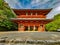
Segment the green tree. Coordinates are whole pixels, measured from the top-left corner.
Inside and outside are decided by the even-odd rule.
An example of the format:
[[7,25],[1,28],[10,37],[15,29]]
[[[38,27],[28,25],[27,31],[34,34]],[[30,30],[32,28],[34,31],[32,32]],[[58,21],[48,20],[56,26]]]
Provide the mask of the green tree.
[[60,14],[58,14],[54,16],[54,20],[46,25],[46,30],[51,31],[57,31],[57,29],[60,29]]
[[[9,18],[15,18],[16,16],[14,12],[12,10],[8,5],[8,4],[3,1],[5,0],[0,0],[0,31],[5,31],[17,29],[17,25],[9,20],[11,19]],[[13,27],[13,28],[12,29],[12,27]]]

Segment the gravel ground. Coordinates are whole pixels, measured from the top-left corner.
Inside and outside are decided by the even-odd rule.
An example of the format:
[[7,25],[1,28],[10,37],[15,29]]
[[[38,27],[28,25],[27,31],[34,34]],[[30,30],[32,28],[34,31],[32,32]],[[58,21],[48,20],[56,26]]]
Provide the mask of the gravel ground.
[[[0,32],[0,42],[4,42],[5,43],[0,43],[0,45],[60,45],[60,32],[21,32],[15,31],[11,31],[9,32]],[[20,43],[17,43],[18,42]]]
[[12,38],[16,39],[14,38],[20,39],[24,39],[22,40],[26,39],[29,40],[27,39],[31,40],[29,39],[38,40],[60,40],[60,32],[20,32],[16,31],[12,31],[10,32],[0,32],[0,38],[10,38],[14,39]]

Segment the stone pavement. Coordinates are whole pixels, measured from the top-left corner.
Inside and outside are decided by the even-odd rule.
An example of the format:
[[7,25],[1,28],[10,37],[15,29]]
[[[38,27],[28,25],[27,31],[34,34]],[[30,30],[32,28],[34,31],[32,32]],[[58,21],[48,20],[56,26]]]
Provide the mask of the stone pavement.
[[29,40],[33,39],[34,40],[60,40],[60,32],[21,32],[15,31],[12,31],[8,32],[0,32],[0,39],[3,38],[16,39]]
[[14,31],[11,31],[7,32],[0,32],[0,44],[3,45],[60,45],[60,32],[22,32]]

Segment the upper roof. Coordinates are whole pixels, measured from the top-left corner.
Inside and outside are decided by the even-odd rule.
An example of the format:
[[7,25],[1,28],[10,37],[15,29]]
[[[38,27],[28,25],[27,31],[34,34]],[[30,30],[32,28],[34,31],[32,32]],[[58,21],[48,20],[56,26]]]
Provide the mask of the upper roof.
[[25,13],[37,13],[46,15],[53,9],[13,9],[13,10],[17,15]]

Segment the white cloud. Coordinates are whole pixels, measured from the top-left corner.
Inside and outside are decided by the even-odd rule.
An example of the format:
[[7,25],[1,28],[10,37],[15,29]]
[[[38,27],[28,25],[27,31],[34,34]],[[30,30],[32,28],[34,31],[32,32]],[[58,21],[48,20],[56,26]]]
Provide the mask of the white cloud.
[[51,19],[52,18],[57,14],[60,14],[60,6],[59,6],[55,8],[47,15],[47,18]]
[[34,6],[38,6],[46,3],[51,0],[32,0],[31,5]]
[[32,0],[32,2],[30,3],[34,4],[41,3],[39,4],[44,3],[45,3],[51,0]]
[[18,7],[23,8],[18,0],[17,1],[15,0],[5,0],[9,5],[11,8],[19,8],[16,6],[20,6]]
[[[27,9],[31,9],[32,8],[33,10],[33,7],[36,7],[36,9],[45,8],[45,7],[48,8],[54,8],[47,16],[47,18],[53,18],[55,14],[56,14],[60,13],[60,0],[33,0],[31,1],[31,5],[27,5],[26,8],[22,6],[21,2],[18,1],[20,0],[6,0],[4,1],[8,2],[10,7],[13,8],[18,8],[23,9],[23,8]],[[46,4],[48,5],[45,5]]]
[[[45,8],[46,7],[46,8],[50,8],[53,7],[53,8],[56,7],[56,4],[60,2],[60,0],[33,0],[31,1],[31,5],[30,6],[28,5],[26,6],[26,8],[29,8],[30,7],[30,10],[31,8],[36,7],[36,8]],[[19,6],[18,8],[25,8],[24,6],[22,6],[21,2],[19,0],[5,0],[7,2],[8,2],[10,7],[12,7],[12,8],[17,8],[17,6]],[[45,5],[47,5],[45,6]],[[25,0],[24,0],[25,1]],[[49,4],[48,4],[49,3]],[[25,5],[25,4],[24,4]],[[46,6],[47,6],[47,7]]]

